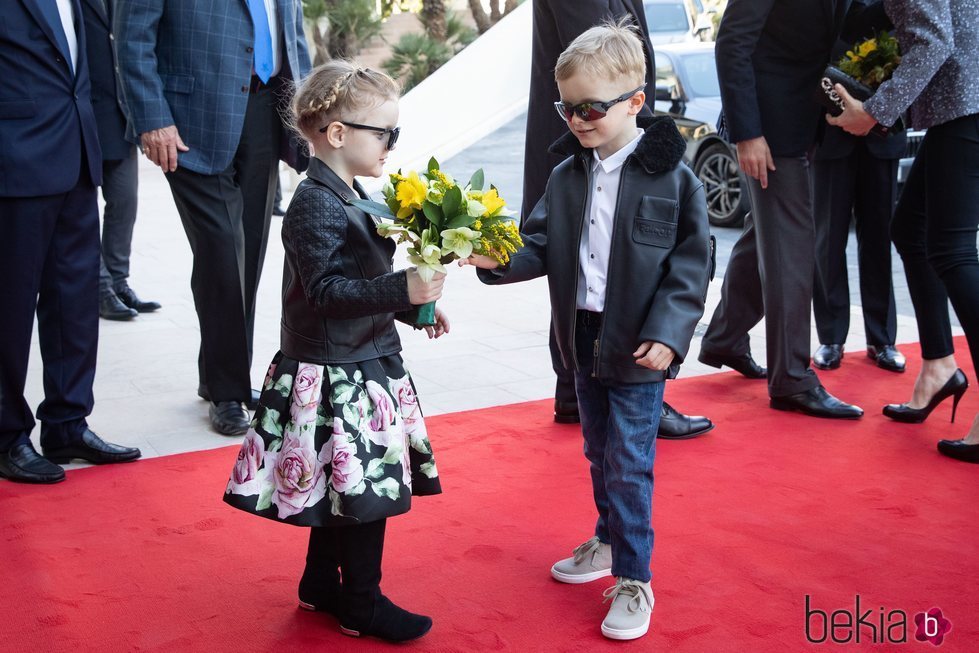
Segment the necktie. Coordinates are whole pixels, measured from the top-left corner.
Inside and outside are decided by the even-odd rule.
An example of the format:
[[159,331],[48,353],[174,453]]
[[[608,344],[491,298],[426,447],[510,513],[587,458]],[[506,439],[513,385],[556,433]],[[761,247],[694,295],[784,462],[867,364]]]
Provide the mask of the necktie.
[[263,83],[267,83],[271,76],[273,67],[272,39],[264,0],[247,0],[254,27],[254,67],[256,75],[261,79]]

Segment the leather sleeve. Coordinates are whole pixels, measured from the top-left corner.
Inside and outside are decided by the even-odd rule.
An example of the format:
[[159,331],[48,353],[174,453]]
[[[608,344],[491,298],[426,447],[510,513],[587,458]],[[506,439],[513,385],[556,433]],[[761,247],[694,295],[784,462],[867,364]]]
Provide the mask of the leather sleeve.
[[544,194],[522,225],[520,233],[524,246],[511,256],[510,260],[506,265],[494,270],[477,269],[477,276],[484,284],[493,285],[514,283],[537,278],[546,274],[547,268],[546,254],[547,232],[547,216],[550,185],[550,180]]
[[301,191],[293,200],[283,224],[283,238],[295,254],[294,267],[298,272],[308,303],[319,313],[328,318],[347,319],[410,309],[405,271],[392,272],[372,279],[359,279],[345,276],[355,271],[343,269],[342,251],[345,246],[348,221],[345,206],[328,191],[312,188]]
[[698,183],[682,202],[678,219],[676,244],[668,259],[667,270],[655,294],[648,316],[640,331],[639,342],[651,341],[662,343],[675,352],[674,366],[682,363],[686,355],[697,324],[704,312],[706,290],[709,282],[711,263],[709,227],[705,194],[702,184]]

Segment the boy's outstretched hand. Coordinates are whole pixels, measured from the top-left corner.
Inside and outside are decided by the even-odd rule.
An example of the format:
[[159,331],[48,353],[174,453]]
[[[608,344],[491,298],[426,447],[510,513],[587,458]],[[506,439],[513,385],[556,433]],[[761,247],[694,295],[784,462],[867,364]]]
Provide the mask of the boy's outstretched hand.
[[644,341],[633,354],[636,359],[637,364],[651,369],[660,371],[668,369],[674,358],[675,354],[672,349],[661,343],[650,341]]
[[450,329],[450,325],[447,316],[440,308],[436,307],[435,310],[435,326],[425,326],[424,329],[428,335],[429,339],[438,338],[443,335],[449,333]]
[[499,263],[491,257],[477,254],[473,254],[467,258],[461,259],[458,260],[458,265],[462,267],[467,265],[471,265],[483,269],[492,270],[499,267]]

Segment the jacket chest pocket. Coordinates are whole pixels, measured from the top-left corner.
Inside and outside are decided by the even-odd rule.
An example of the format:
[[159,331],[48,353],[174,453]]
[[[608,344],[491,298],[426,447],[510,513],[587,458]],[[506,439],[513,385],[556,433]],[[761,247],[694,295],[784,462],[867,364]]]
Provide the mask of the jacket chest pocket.
[[677,220],[679,207],[677,201],[669,198],[650,196],[642,196],[639,212],[633,223],[632,238],[637,243],[665,248],[672,248],[676,241]]

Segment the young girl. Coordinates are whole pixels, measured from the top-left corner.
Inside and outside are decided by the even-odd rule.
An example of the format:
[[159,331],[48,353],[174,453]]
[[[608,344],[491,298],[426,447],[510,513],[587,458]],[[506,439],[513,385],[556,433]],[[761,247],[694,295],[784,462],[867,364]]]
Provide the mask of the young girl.
[[[441,489],[426,430],[411,379],[402,365],[400,340],[394,324],[397,313],[441,297],[444,274],[425,284],[414,269],[391,271],[395,242],[377,235],[375,219],[347,202],[366,195],[354,176],[379,176],[398,135],[398,87],[388,75],[337,60],[316,68],[300,85],[291,104],[294,127],[312,146],[314,157],[287,210],[282,229],[285,252],[280,350],[272,360],[256,412],[233,469],[224,500],[232,506],[277,521],[311,528],[305,570],[299,584],[300,607],[333,613],[345,634],[403,641],[423,636],[431,627],[432,619],[403,610],[382,595],[379,587],[386,518],[409,511],[412,495],[438,494]],[[426,327],[429,337],[439,337],[450,329],[445,315],[436,310],[436,326]]]

